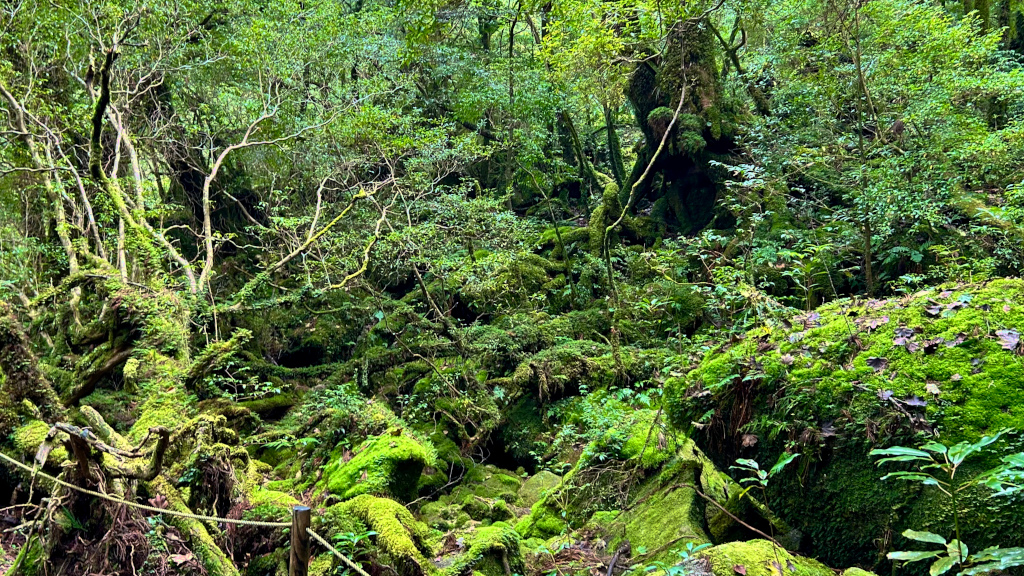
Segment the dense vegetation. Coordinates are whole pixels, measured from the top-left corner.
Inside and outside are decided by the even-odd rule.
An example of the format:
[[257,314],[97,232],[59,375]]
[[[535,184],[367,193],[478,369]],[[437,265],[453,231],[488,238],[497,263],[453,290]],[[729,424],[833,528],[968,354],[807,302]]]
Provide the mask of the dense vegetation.
[[[227,524],[129,507],[115,500],[210,517],[280,522],[300,503],[313,507],[313,528],[374,576],[482,576],[600,574],[815,576],[899,573],[998,573],[1024,566],[1024,370],[1024,68],[1024,6],[1015,0],[435,0],[235,1],[13,0],[0,11],[0,452],[70,484],[116,498],[100,499],[0,462],[0,567],[9,574],[277,576],[288,572],[288,529]],[[352,569],[315,544],[312,575],[342,574]]]

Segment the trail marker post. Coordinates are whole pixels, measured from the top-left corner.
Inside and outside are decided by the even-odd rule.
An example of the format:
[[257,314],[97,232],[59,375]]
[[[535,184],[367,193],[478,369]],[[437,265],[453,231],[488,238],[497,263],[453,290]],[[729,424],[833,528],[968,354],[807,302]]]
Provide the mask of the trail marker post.
[[293,506],[292,513],[291,540],[289,570],[289,576],[307,576],[309,563],[310,549],[310,537],[307,531],[310,525],[311,510],[308,506]]

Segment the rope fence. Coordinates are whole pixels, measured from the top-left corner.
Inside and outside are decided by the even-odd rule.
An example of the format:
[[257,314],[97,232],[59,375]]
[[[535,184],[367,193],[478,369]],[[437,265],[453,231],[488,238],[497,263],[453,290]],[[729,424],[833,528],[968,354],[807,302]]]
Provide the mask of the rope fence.
[[84,488],[68,482],[41,471],[37,466],[29,466],[1,452],[0,459],[30,474],[33,479],[41,478],[54,484],[88,495],[148,512],[208,522],[252,526],[268,528],[292,528],[291,552],[289,571],[290,576],[307,576],[309,560],[309,539],[311,538],[361,576],[371,576],[356,563],[341,553],[324,538],[309,528],[310,508],[303,506],[297,506],[292,509],[292,522],[268,522],[207,516],[166,509],[133,502],[108,494]]

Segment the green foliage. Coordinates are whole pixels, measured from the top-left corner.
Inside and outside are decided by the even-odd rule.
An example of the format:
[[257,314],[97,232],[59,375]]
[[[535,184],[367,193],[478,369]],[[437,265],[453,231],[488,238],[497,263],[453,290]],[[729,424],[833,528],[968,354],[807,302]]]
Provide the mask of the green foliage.
[[959,502],[963,492],[978,486],[984,486],[993,491],[992,497],[1011,495],[1024,489],[1024,452],[1001,457],[1001,465],[964,479],[964,474],[956,475],[966,460],[999,440],[1003,432],[982,438],[974,443],[964,441],[950,447],[934,440],[924,444],[918,449],[901,446],[872,450],[871,455],[880,457],[878,465],[889,463],[912,463],[917,470],[891,472],[881,479],[892,478],[934,487],[951,500],[956,538],[948,542],[940,535],[925,531],[905,530],[902,535],[909,540],[940,545],[945,548],[937,551],[893,551],[886,555],[891,560],[910,562],[934,559],[929,571],[932,576],[939,576],[958,566],[965,575],[981,574],[1024,565],[1024,548],[1006,548],[991,546],[972,556],[966,543],[961,539]]

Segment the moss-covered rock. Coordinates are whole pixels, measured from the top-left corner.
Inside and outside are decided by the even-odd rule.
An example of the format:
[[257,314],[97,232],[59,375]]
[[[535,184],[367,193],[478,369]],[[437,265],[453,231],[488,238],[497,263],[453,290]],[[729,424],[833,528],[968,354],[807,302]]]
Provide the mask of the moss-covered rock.
[[[876,539],[911,528],[946,533],[952,524],[951,509],[936,491],[879,481],[885,471],[877,469],[867,453],[874,447],[920,444],[933,433],[946,443],[970,440],[1004,428],[1024,430],[1024,387],[1019,376],[1024,363],[1011,334],[1024,324],[1024,280],[1006,279],[985,283],[938,288],[887,300],[841,300],[754,330],[746,338],[706,357],[696,370],[666,383],[666,414],[677,427],[689,429],[706,414],[712,415],[703,432],[694,435],[727,463],[739,455],[773,463],[790,441],[805,455],[769,485],[770,507],[804,536],[804,548],[834,565],[872,565],[877,559]],[[965,496],[965,540],[976,546],[1022,544],[1024,536],[1008,536],[1000,527],[1022,514],[1024,503],[1013,499],[989,500],[979,492]],[[1014,435],[975,459],[978,468],[992,463],[1000,453],[1022,449],[1024,438]]]
[[549,471],[543,470],[527,479],[520,488],[518,493],[524,506],[530,507],[540,499],[545,493],[555,488],[561,481],[561,477]]
[[834,576],[834,572],[827,566],[813,559],[796,556],[766,540],[751,540],[743,542],[732,542],[715,546],[698,552],[696,564],[699,572],[704,572],[701,567],[714,576],[734,576],[739,573],[749,576],[778,576],[779,572],[796,576]]
[[346,461],[342,453],[333,454],[331,462],[324,468],[323,482],[328,491],[344,498],[350,498],[362,494],[386,495],[409,502],[416,497],[419,478],[425,466],[433,466],[436,462],[436,455],[431,445],[402,433],[402,429],[394,429],[392,433],[370,438],[357,448],[350,460]]
[[405,507],[393,500],[364,494],[336,506],[360,520],[371,530],[376,532],[375,541],[380,550],[401,563],[402,570],[417,574],[430,574],[436,571],[425,555],[432,551],[427,543],[428,529],[423,523],[417,521]]
[[519,534],[508,524],[503,522],[497,522],[490,526],[477,528],[469,534],[462,536],[466,550],[453,559],[451,564],[444,569],[443,573],[447,576],[457,576],[471,573],[486,576],[506,576],[527,574],[521,551],[521,542]]

